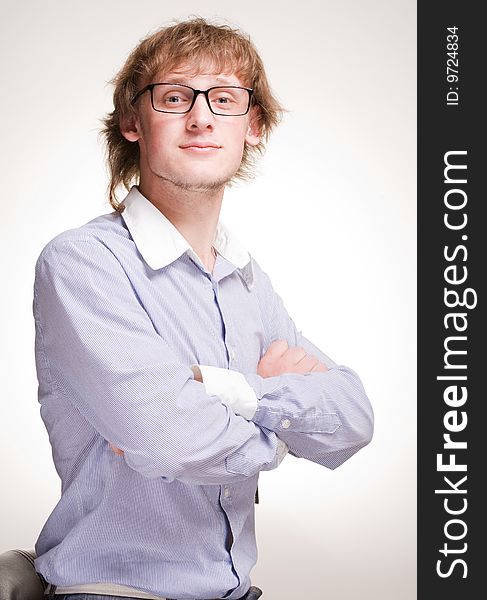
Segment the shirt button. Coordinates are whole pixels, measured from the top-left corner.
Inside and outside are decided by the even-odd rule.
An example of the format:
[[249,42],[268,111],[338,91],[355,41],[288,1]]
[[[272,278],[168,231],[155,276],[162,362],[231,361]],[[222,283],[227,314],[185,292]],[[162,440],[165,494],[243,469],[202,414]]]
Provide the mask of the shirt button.
[[230,493],[229,489],[227,488],[229,487],[225,487],[224,490],[224,497],[229,497]]
[[281,421],[281,424],[282,428],[287,429],[289,428],[291,424],[290,420],[286,418]]

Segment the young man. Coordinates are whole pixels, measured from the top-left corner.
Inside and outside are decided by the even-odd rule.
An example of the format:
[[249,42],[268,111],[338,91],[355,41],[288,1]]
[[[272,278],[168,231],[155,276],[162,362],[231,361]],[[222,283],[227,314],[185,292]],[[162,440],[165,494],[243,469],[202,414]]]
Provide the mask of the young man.
[[[111,175],[110,199],[115,210],[49,241],[37,261],[35,287],[36,355],[41,413],[49,433],[55,464],[62,481],[62,495],[38,538],[36,567],[49,583],[50,596],[159,599],[258,598],[262,591],[251,585],[250,572],[256,561],[254,507],[259,471],[276,468],[287,452],[334,469],[368,443],[372,434],[372,410],[356,373],[334,362],[298,332],[266,274],[219,218],[225,186],[236,177],[245,177],[282,111],[272,95],[258,54],[248,39],[239,32],[198,18],[162,29],[139,44],[115,79],[114,110],[104,121]],[[135,184],[121,204],[115,199],[119,184]]]

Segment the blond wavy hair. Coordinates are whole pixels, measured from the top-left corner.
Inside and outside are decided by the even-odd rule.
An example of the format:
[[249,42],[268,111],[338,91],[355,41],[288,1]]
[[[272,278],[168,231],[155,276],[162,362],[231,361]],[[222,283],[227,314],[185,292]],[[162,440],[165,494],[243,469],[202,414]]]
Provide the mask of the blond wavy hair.
[[162,69],[167,73],[183,66],[190,67],[195,75],[206,72],[236,74],[244,86],[253,88],[252,104],[262,140],[257,146],[245,145],[240,167],[232,179],[248,180],[252,178],[256,160],[263,152],[271,131],[280,122],[284,110],[271,91],[262,62],[254,45],[246,34],[225,24],[216,24],[198,16],[160,29],[142,40],[129,56],[121,70],[111,81],[114,86],[113,101],[115,109],[104,117],[102,133],[106,147],[106,156],[110,179],[107,191],[110,203],[115,210],[123,212],[123,204],[117,201],[117,190],[123,185],[126,190],[139,182],[139,144],[128,141],[122,134],[120,128],[121,120],[133,114],[135,110],[131,102],[136,93]]

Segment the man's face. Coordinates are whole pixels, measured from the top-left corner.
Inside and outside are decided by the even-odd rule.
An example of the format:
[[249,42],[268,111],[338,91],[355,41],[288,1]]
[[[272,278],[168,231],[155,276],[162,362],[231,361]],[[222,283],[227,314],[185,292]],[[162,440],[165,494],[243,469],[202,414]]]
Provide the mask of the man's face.
[[[153,110],[149,90],[137,100],[137,116],[128,123],[122,124],[122,133],[128,139],[139,143],[140,157],[141,186],[151,187],[163,179],[185,189],[203,191],[220,188],[232,178],[239,168],[245,144],[258,145],[260,138],[251,112],[242,116],[226,116],[216,115],[211,112],[203,94],[199,94],[190,112],[184,114],[164,113]],[[204,90],[214,86],[232,85],[246,87],[235,74],[208,74],[192,75],[186,68],[169,73],[156,75],[151,82],[179,83],[190,86],[195,89]]]

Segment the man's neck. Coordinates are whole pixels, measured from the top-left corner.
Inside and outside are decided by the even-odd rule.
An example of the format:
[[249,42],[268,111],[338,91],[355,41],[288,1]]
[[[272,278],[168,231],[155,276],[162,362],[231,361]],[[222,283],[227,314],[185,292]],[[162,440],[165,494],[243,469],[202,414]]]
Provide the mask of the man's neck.
[[212,246],[216,231],[223,199],[224,187],[215,190],[197,191],[184,189],[167,181],[161,182],[156,189],[152,186],[145,185],[142,180],[138,187],[140,192],[163,213],[166,218],[177,228],[209,271],[213,270],[215,257],[212,251]]

